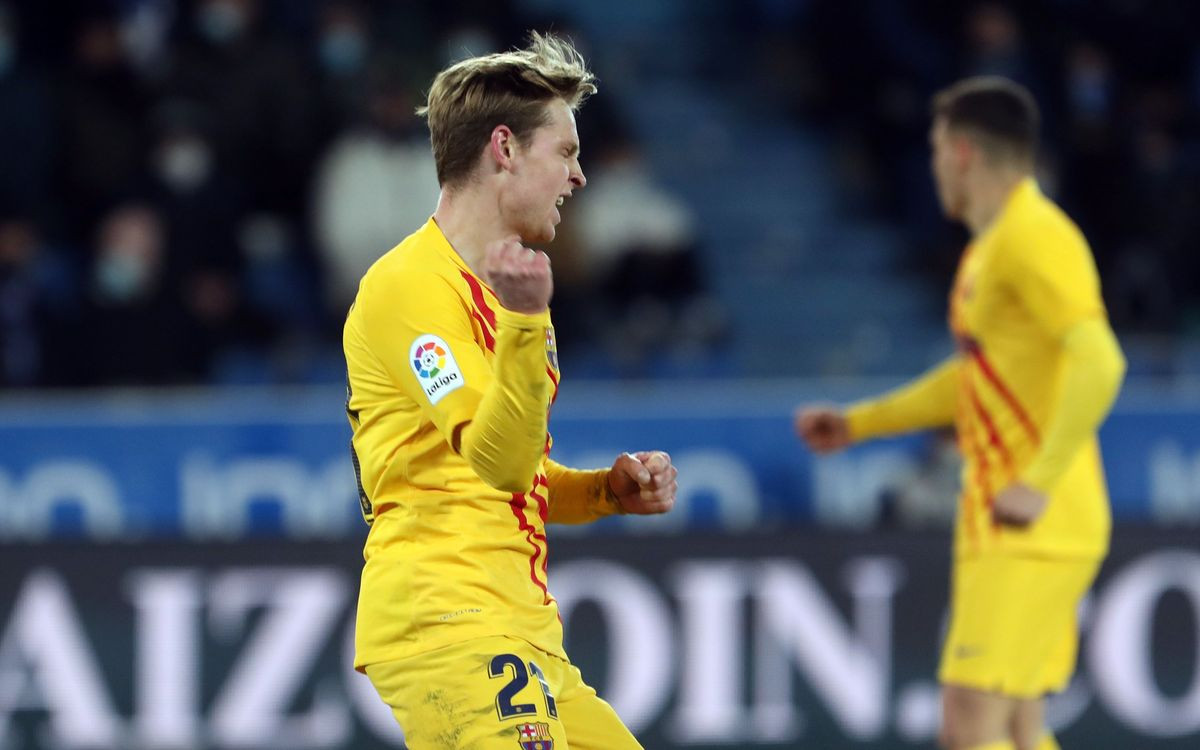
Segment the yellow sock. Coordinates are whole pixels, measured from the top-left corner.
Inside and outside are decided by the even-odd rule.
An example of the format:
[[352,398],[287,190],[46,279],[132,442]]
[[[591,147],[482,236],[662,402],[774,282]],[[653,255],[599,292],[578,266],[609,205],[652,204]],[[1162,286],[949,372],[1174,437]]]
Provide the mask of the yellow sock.
[[1054,736],[1047,732],[1042,738],[1037,747],[1037,750],[1061,750],[1061,749]]

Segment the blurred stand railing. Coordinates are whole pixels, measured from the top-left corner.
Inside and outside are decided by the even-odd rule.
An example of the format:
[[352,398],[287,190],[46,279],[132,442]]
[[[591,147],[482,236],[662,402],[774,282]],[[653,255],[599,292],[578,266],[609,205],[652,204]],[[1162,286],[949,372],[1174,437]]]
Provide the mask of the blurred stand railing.
[[[334,386],[314,388],[87,392],[9,396],[0,407],[0,540],[25,541],[78,537],[113,541],[157,539],[232,540],[248,536],[302,539],[359,539],[364,535],[347,448],[350,432],[343,413],[344,392]],[[555,459],[578,466],[606,466],[619,451],[649,448],[669,450],[682,474],[678,510],[659,518],[615,518],[584,528],[561,527],[556,535],[640,533],[736,532],[808,525],[862,529],[946,527],[953,512],[959,462],[950,436],[934,434],[872,443],[830,458],[816,459],[801,447],[791,431],[791,414],[797,404],[813,400],[847,401],[895,384],[885,381],[789,381],[623,384],[566,383],[551,418]],[[1129,384],[1101,436],[1116,520],[1160,524],[1200,524],[1200,386],[1137,382]]]

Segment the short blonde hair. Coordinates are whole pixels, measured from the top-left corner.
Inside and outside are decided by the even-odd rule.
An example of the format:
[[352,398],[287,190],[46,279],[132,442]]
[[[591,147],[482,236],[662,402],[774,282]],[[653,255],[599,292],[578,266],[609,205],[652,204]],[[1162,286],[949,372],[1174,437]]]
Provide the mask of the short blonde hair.
[[587,69],[584,59],[570,42],[555,36],[531,32],[528,46],[522,49],[470,58],[454,64],[436,75],[425,105],[417,109],[417,114],[427,118],[439,182],[443,187],[462,184],[473,173],[482,147],[488,142],[496,125],[507,125],[519,141],[550,120],[545,104],[559,98],[576,111],[590,95],[596,93],[595,76]]

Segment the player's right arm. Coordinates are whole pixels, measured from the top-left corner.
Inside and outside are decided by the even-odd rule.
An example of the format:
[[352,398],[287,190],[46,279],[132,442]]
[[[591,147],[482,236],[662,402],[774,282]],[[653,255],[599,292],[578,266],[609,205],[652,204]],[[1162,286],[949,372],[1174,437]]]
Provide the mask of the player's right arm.
[[524,247],[516,236],[488,245],[484,262],[484,276],[500,301],[492,387],[481,399],[474,418],[453,430],[451,445],[489,486],[508,492],[523,492],[529,489],[539,466],[546,443],[548,413],[552,386],[546,375],[546,331],[551,325],[548,307],[553,288],[550,264],[545,253]]
[[835,406],[815,405],[801,408],[795,418],[795,429],[812,451],[819,453],[831,453],[863,440],[950,425],[954,423],[962,362],[955,355],[919,378],[880,397],[859,402],[844,410]]
[[[415,401],[450,445],[486,484],[504,492],[523,492],[530,488],[544,451],[551,384],[546,375],[545,330],[550,324],[547,306],[552,287],[547,259],[509,239],[490,245],[485,268],[503,307],[498,311],[495,355],[490,366],[472,331],[469,310],[448,282],[435,274],[411,269],[395,269],[390,276],[375,279],[368,295],[360,292],[359,303],[363,341],[391,381]],[[437,356],[431,368],[421,364],[416,350],[428,344]]]

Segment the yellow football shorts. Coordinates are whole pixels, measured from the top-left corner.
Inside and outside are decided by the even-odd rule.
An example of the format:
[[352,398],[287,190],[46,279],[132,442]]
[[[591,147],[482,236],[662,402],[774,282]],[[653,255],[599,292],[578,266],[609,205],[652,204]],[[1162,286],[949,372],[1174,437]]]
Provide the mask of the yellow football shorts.
[[940,682],[1022,698],[1036,698],[1065,688],[1074,672],[1078,645],[1077,608],[1096,576],[1100,559],[1048,559],[987,555],[956,560],[952,574],[951,618],[939,672]]
[[368,665],[365,672],[404,730],[409,750],[642,750],[641,746],[612,709],[585,683],[578,669],[565,660],[546,653],[515,637],[488,637],[465,641],[401,660]]

